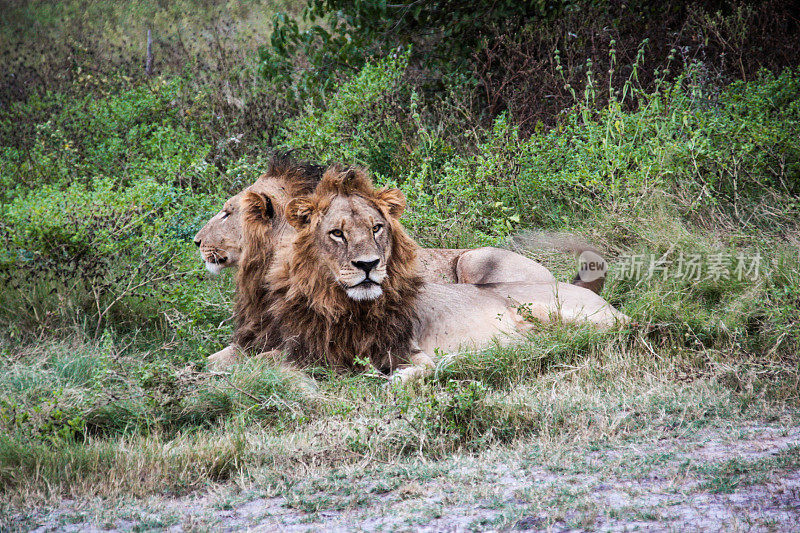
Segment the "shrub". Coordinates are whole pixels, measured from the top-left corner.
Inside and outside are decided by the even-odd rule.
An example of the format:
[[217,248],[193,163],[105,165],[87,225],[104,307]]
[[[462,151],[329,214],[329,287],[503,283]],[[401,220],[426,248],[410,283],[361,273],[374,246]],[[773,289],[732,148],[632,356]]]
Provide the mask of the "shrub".
[[596,216],[599,208],[618,211],[620,204],[664,188],[678,195],[684,208],[696,212],[700,204],[706,209],[753,214],[752,209],[765,190],[778,195],[795,195],[800,152],[797,113],[798,73],[788,70],[777,76],[765,70],[757,81],[736,83],[721,91],[719,98],[711,101],[693,79],[692,72],[655,92],[641,97],[639,109],[626,113],[622,101],[613,100],[607,107],[597,111],[588,103],[577,104],[554,129],[532,133],[527,139],[506,115],[499,116],[471,156],[454,155],[438,169],[422,166],[403,185],[413,205],[435,205],[436,210],[411,211],[412,225],[420,227],[449,227],[468,234],[476,230],[473,240],[461,241],[464,245],[495,240],[527,225],[558,227]]
[[283,132],[284,143],[310,159],[320,161],[338,161],[369,166],[374,171],[385,176],[395,175],[404,168],[400,153],[403,137],[402,124],[397,118],[401,108],[399,97],[402,86],[401,81],[408,64],[409,51],[393,54],[381,60],[367,65],[353,78],[342,85],[319,106],[309,104],[299,116],[286,122]]
[[750,82],[738,81],[725,88],[716,100],[709,101],[706,94],[697,89],[691,96],[694,105],[683,105],[672,113],[683,122],[685,142],[676,143],[670,171],[675,175],[677,184],[688,189],[685,193],[687,197],[697,196],[694,203],[721,204],[743,221],[746,213],[752,210],[753,204],[762,200],[765,191],[792,196],[800,195],[800,103],[800,71],[785,70],[778,75],[763,70],[757,79]]
[[197,285],[198,262],[191,239],[196,229],[212,212],[210,199],[190,194],[186,190],[158,183],[151,179],[142,179],[127,187],[107,178],[95,179],[89,186],[77,182],[63,190],[50,186],[43,186],[3,207],[2,235],[4,242],[2,274],[7,284],[2,294],[5,320],[20,324],[26,318],[35,324],[48,314],[79,322],[93,316],[90,332],[98,333],[111,317],[117,317],[129,327],[138,322],[159,323],[164,312],[176,307],[194,318],[214,316],[214,309],[206,309],[198,303],[199,294],[191,295]]
[[[513,28],[526,18],[535,20],[550,19],[577,2],[541,0],[520,2],[481,2],[466,4],[455,2],[433,2],[423,3],[408,1],[393,3],[372,0],[356,3],[333,0],[308,0],[303,13],[309,27],[301,28],[295,19],[283,13],[275,14],[270,44],[260,49],[261,68],[267,79],[285,86],[293,98],[306,100],[318,97],[333,89],[344,71],[362,68],[371,57],[384,55],[394,48],[411,44],[417,48],[415,63],[422,63],[433,70],[449,72],[461,69],[469,62],[474,51],[481,47],[481,39],[492,25],[501,24]],[[307,68],[298,68],[298,64],[305,64]]]

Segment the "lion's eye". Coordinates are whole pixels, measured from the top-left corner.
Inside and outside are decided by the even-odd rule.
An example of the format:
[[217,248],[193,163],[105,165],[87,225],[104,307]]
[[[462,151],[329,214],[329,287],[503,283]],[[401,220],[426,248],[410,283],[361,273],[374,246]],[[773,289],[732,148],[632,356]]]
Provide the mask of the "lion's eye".
[[383,228],[383,224],[377,224],[373,226],[372,230],[374,234],[376,234]]
[[230,215],[230,213],[226,211],[223,211],[221,215],[221,219],[225,219],[229,217]]
[[334,237],[341,239],[345,236],[344,235],[342,231],[338,229],[335,229],[331,231],[330,234],[331,235]]

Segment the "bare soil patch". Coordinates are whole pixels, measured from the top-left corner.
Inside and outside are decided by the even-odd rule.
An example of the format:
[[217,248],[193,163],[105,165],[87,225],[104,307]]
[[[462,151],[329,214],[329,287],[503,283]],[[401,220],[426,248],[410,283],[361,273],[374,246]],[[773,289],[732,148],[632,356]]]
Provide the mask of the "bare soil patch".
[[145,501],[101,502],[62,501],[53,507],[16,516],[18,528],[39,531],[221,530],[290,531],[414,530],[418,531],[511,530],[671,531],[676,530],[728,531],[745,530],[781,531],[800,530],[800,427],[753,426],[710,430],[687,439],[669,437],[644,444],[631,443],[593,452],[577,446],[543,460],[541,454],[529,453],[524,442],[485,451],[479,455],[449,458],[433,467],[416,460],[355,475],[349,488],[346,471],[337,473],[342,482],[314,492],[314,480],[309,480],[309,487],[284,495],[259,496],[270,492],[256,484],[243,490],[220,486],[182,498],[151,498]]

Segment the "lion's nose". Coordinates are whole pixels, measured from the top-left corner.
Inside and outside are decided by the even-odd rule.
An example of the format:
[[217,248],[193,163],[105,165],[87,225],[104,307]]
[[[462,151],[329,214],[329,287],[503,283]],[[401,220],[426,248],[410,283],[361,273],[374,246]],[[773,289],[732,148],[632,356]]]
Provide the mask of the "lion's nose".
[[352,261],[352,264],[359,269],[364,271],[368,275],[372,269],[373,269],[379,264],[379,258],[374,260],[366,261]]
[[198,248],[199,246],[200,248],[202,241],[200,239],[196,238],[195,237],[194,242]]

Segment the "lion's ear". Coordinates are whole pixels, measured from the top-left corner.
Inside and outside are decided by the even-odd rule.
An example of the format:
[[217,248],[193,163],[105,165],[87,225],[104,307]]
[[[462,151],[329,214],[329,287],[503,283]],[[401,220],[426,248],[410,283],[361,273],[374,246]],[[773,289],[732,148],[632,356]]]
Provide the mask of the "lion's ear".
[[309,223],[314,210],[314,205],[310,198],[304,197],[300,197],[291,200],[287,205],[286,210],[286,219],[296,229],[301,229]]
[[351,194],[354,190],[359,190],[363,188],[363,177],[355,168],[349,167],[338,176],[339,181],[340,179],[339,192],[346,194]]
[[344,173],[342,180],[344,185],[349,185],[353,184],[355,180],[360,176],[356,169],[352,168],[348,168]]
[[268,195],[251,191],[247,191],[242,201],[242,211],[244,219],[249,222],[267,223],[273,220],[275,213],[271,199]]
[[377,199],[388,206],[388,214],[393,217],[399,219],[406,207],[406,200],[402,191],[395,188],[384,188],[376,192]]

